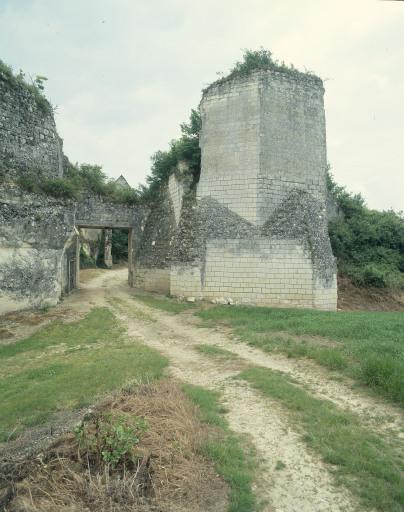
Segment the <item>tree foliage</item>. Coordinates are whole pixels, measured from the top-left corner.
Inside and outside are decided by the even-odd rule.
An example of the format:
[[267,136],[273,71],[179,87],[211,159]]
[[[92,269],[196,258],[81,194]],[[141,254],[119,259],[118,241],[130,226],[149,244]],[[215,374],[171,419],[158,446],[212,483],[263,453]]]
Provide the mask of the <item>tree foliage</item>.
[[355,195],[347,192],[345,188],[337,185],[328,170],[327,177],[328,189],[337,202],[342,214],[329,223],[329,233],[334,254],[337,258],[340,274],[347,276],[357,285],[367,287],[371,286],[377,287],[404,288],[404,216],[391,210],[385,211],[378,211],[370,209],[366,206],[364,198],[359,194]]
[[181,137],[170,142],[168,151],[158,151],[151,156],[151,174],[146,178],[147,186],[142,188],[142,196],[146,199],[153,199],[157,197],[161,186],[167,182],[169,177],[174,171],[179,162],[184,161],[188,164],[190,173],[195,183],[199,180],[201,161],[201,154],[199,144],[199,134],[201,127],[201,119],[199,110],[192,109],[188,123],[181,123]]
[[112,253],[113,263],[117,263],[128,260],[128,231],[123,229],[112,229]]
[[47,178],[38,173],[30,173],[22,175],[17,179],[17,183],[24,189],[30,192],[43,193],[54,197],[67,199],[78,200],[89,194],[101,196],[110,201],[131,204],[137,204],[140,200],[140,194],[138,190],[130,188],[124,188],[116,184],[114,179],[108,179],[101,166],[97,165],[85,164],[75,165],[68,163],[63,178]]

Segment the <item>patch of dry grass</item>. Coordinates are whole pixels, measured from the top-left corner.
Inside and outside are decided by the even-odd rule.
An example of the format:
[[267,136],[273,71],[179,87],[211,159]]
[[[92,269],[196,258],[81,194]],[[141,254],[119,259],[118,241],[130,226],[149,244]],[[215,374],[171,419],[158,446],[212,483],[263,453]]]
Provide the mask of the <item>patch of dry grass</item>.
[[82,456],[76,435],[70,434],[63,437],[46,452],[19,465],[11,464],[8,470],[8,486],[14,496],[4,510],[8,512],[49,512],[57,510],[62,512],[85,511],[107,512],[152,511],[183,511],[218,512],[226,509],[228,487],[216,473],[212,464],[201,455],[200,448],[207,435],[208,427],[200,422],[196,408],[177,384],[167,380],[154,384],[127,387],[96,408],[95,413],[143,418],[148,426],[134,449],[137,455],[137,462],[132,468],[124,464],[113,468],[106,463],[95,465],[90,457]]

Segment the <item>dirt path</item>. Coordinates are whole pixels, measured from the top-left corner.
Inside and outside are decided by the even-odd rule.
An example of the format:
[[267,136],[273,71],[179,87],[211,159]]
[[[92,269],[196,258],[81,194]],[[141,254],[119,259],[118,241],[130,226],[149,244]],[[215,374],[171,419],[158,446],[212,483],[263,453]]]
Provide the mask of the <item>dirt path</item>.
[[[77,312],[82,304],[87,310],[94,306],[109,306],[127,327],[129,334],[161,352],[170,359],[170,373],[182,381],[221,391],[226,403],[228,420],[233,431],[249,435],[257,452],[258,460],[262,461],[259,471],[260,481],[256,491],[259,498],[267,503],[263,511],[292,512],[354,511],[358,505],[356,499],[344,488],[335,486],[330,471],[306,446],[301,440],[301,435],[290,423],[287,413],[277,402],[266,399],[245,383],[232,378],[248,365],[258,365],[285,372],[307,387],[316,396],[330,400],[339,406],[353,411],[361,416],[364,423],[381,432],[399,431],[399,425],[403,425],[403,415],[398,409],[353,389],[346,383],[332,380],[326,371],[309,362],[289,359],[281,356],[265,354],[238,341],[218,329],[202,328],[198,325],[198,319],[188,312],[178,315],[173,315],[149,307],[133,297],[133,291],[126,286],[126,269],[120,269],[96,274],[82,285],[82,289],[65,301],[64,307]],[[239,357],[231,360],[214,359],[195,350],[197,344],[217,345],[233,352]],[[278,460],[286,466],[280,470],[275,469]]]
[[[86,295],[90,297],[89,291],[93,286],[94,296],[91,301],[101,305],[105,301],[112,308],[119,319],[127,326],[129,335],[141,340],[146,344],[158,350],[169,358],[171,374],[182,381],[221,391],[228,411],[227,417],[232,430],[250,437],[257,452],[257,458],[261,461],[259,485],[256,490],[259,499],[265,502],[265,511],[299,512],[348,511],[357,509],[357,502],[345,489],[335,487],[327,467],[314,455],[307,450],[298,433],[291,428],[288,416],[277,403],[264,398],[245,383],[231,378],[250,363],[263,364],[262,355],[257,351],[252,351],[215,330],[198,328],[191,319],[190,315],[172,315],[149,307],[133,298],[130,291],[122,282],[125,277],[124,271],[104,276],[103,284],[93,282],[86,285]],[[232,361],[217,361],[196,351],[194,346],[202,343],[216,344],[237,352],[240,357]],[[274,469],[279,460],[286,464],[283,470]],[[248,357],[242,353],[246,348]],[[102,286],[96,290],[94,284]]]

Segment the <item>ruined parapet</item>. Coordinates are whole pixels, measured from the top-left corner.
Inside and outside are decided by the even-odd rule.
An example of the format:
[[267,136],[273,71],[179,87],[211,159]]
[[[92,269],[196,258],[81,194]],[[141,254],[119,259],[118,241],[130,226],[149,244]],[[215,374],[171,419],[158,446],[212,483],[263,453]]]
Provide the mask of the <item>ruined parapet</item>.
[[258,71],[247,77],[234,78],[214,84],[206,90],[201,102],[202,126],[200,141],[202,157],[202,169],[195,200],[183,208],[173,251],[170,285],[171,294],[241,303],[326,309],[336,309],[336,267],[328,236],[326,212],[326,148],[323,97],[324,89],[320,79],[311,75],[278,71]]
[[47,178],[55,178],[63,176],[63,162],[62,141],[58,135],[51,106],[42,96],[39,102],[38,97],[24,83],[6,76],[0,72],[0,174],[9,179],[20,177],[33,173],[42,175]]

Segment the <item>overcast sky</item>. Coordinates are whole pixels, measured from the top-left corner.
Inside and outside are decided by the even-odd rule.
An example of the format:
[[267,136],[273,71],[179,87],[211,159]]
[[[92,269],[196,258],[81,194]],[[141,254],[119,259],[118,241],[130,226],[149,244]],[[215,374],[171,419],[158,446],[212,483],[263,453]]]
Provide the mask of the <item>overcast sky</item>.
[[312,70],[325,80],[328,157],[337,181],[352,191],[362,193],[372,208],[404,210],[404,2],[367,0],[33,0],[0,0],[0,58],[17,70],[48,76],[46,91],[52,103],[58,106],[56,118],[59,134],[64,140],[64,150],[72,162],[100,163],[110,176],[124,175],[133,187],[142,182],[150,170],[150,155],[158,149],[166,149],[169,141],[179,135],[179,126],[199,102],[202,88],[217,78],[216,72],[226,72],[241,57],[243,48],[257,49],[261,46],[271,50],[276,57],[299,68]]

